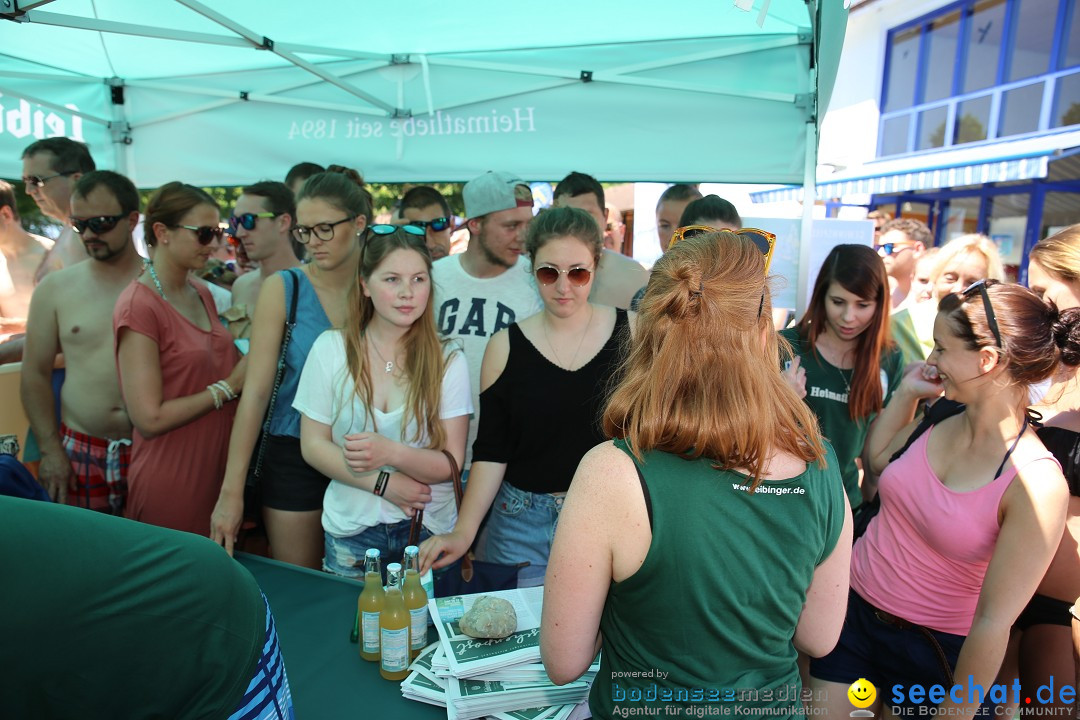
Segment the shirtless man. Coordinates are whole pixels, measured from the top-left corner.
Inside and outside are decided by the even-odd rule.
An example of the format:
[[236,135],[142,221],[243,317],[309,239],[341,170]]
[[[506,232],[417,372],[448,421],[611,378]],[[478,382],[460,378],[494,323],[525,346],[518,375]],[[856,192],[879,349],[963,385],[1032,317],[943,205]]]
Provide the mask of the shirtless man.
[[[0,342],[23,333],[31,295],[36,284],[50,270],[59,268],[49,266],[48,257],[54,244],[51,240],[26,232],[20,221],[13,186],[0,179]],[[0,363],[7,361],[0,352]],[[17,356],[10,361],[18,361]]]
[[244,188],[234,207],[229,223],[229,230],[234,242],[241,243],[249,260],[258,263],[258,270],[241,275],[232,286],[232,307],[225,316],[230,322],[230,330],[238,323],[244,324],[234,336],[245,338],[250,336],[250,321],[263,281],[275,273],[300,264],[291,241],[290,229],[295,222],[295,201],[293,193],[285,184],[272,181],[263,181]]
[[[126,475],[132,427],[122,399],[114,356],[112,321],[114,305],[122,291],[139,273],[142,265],[131,238],[139,218],[139,195],[131,180],[111,171],[95,171],[82,176],[75,185],[70,203],[73,226],[91,260],[50,274],[37,287],[31,301],[21,379],[21,399],[42,452],[38,480],[56,501],[120,515],[126,492]],[[66,377],[61,394],[61,424],[58,428],[50,376],[56,355],[63,352],[66,362]]]

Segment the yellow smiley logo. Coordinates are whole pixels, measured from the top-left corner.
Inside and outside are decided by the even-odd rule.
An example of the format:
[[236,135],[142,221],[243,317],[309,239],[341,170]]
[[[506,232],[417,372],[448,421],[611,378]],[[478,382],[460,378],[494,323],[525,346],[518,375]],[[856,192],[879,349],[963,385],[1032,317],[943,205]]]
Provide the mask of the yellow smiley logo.
[[874,685],[864,678],[860,678],[849,687],[847,695],[851,704],[857,708],[866,708],[873,704],[876,698],[876,689]]

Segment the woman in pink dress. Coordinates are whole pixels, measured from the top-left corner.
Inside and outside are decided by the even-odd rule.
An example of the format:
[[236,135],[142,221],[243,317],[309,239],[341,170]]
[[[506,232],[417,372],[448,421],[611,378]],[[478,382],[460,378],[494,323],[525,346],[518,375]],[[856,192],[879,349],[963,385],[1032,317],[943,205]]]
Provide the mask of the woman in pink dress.
[[220,323],[209,289],[189,277],[189,271],[202,268],[221,236],[219,208],[213,199],[201,189],[174,181],[160,188],[150,199],[145,215],[145,235],[152,256],[143,273],[120,296],[114,314],[116,354],[122,390],[134,428],[126,516],[134,520],[206,535],[223,474],[236,399],[242,388],[245,367],[227,329]]

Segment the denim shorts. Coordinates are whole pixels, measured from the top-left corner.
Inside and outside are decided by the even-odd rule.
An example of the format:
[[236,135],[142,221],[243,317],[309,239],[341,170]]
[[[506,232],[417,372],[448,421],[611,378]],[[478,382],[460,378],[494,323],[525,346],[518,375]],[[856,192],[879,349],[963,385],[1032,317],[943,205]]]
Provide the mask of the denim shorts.
[[517,488],[507,482],[503,482],[494,500],[483,538],[476,549],[478,559],[501,564],[510,565],[526,562],[531,563],[519,572],[519,587],[529,587],[543,584],[551,545],[565,497],[524,491]]
[[[824,657],[810,659],[810,675],[816,679],[848,685],[861,678],[869,680],[877,689],[878,696],[884,705],[895,708],[892,713],[903,718],[919,714],[919,706],[931,706],[937,704],[928,700],[918,703],[912,702],[906,691],[915,684],[926,688],[939,684],[949,691],[950,686],[938,655],[928,638],[921,632],[912,628],[902,629],[879,618],[876,614],[877,609],[854,591],[850,589],[847,612],[839,641],[833,651]],[[957,659],[966,637],[928,629],[942,649],[950,668],[955,669]],[[986,698],[979,713],[980,716],[994,715],[996,705]],[[902,692],[893,691],[894,685],[903,685]]]
[[[324,532],[325,550],[323,569],[328,572],[345,577],[364,580],[364,560],[366,551],[371,548],[379,548],[381,555],[381,568],[385,580],[386,568],[389,563],[402,563],[404,550],[408,543],[411,521],[406,519],[393,524],[381,524],[368,528],[356,535],[341,539]],[[421,528],[420,542],[430,537],[430,532],[425,528]]]

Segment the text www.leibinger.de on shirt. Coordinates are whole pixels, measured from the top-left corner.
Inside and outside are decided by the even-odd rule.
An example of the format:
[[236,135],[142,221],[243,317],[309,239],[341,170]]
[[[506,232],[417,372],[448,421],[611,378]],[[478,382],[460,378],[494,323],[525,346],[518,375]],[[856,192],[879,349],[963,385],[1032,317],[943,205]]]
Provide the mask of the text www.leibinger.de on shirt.
[[[805,494],[805,488],[800,486],[778,486],[762,483],[754,490],[754,494],[778,495],[795,494]],[[744,484],[732,483],[733,489],[748,492],[750,491],[750,485]]]

